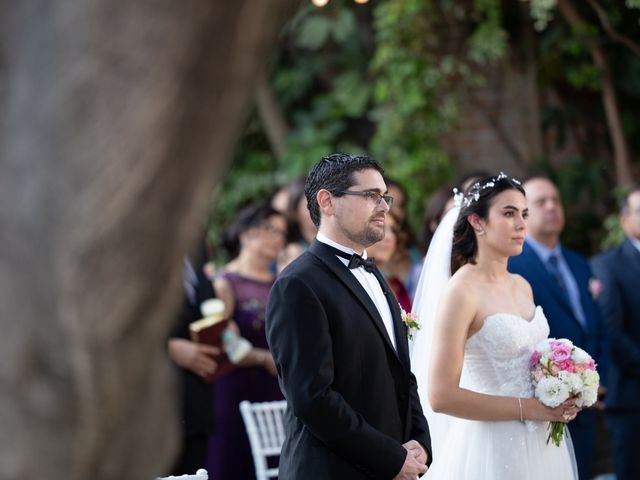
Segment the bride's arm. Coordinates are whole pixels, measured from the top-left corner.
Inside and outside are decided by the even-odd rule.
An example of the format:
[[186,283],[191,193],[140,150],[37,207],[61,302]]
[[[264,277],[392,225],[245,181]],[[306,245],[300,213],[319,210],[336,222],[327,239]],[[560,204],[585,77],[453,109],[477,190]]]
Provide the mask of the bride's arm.
[[477,300],[472,288],[459,279],[453,278],[442,297],[436,318],[432,347],[429,377],[429,400],[434,411],[468,419],[490,421],[515,420],[539,420],[567,422],[563,415],[566,411],[572,416],[577,412],[571,400],[553,409],[545,406],[537,400],[522,398],[519,403],[518,398],[483,394],[465,389],[459,387],[465,345],[469,331],[477,311]]

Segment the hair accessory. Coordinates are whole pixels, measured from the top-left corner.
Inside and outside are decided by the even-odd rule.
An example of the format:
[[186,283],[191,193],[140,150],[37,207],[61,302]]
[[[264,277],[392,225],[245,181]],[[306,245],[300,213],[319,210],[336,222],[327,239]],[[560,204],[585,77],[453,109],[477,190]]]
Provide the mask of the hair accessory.
[[[453,189],[454,197],[454,204],[458,207],[468,207],[472,203],[479,200],[480,194],[481,191],[486,189],[495,187],[495,183],[508,177],[502,170],[497,176],[492,178],[482,185],[478,182],[474,183],[470,188],[468,194],[465,194],[456,188]],[[522,183],[516,179],[512,178],[510,179],[519,186]]]

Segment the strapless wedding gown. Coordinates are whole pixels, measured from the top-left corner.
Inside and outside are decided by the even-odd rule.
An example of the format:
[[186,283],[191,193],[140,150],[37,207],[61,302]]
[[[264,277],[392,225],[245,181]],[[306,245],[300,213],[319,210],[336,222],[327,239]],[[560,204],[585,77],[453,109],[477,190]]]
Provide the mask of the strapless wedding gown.
[[[546,444],[548,422],[492,421],[477,421],[447,417],[449,427],[442,445],[434,445],[434,462],[424,478],[440,480],[569,480],[577,478],[573,450],[570,440],[567,436],[558,448],[552,443]],[[529,358],[536,344],[549,336],[549,327],[541,307],[537,307],[531,321],[512,314],[495,314],[488,317],[479,331],[467,340],[460,386],[467,389],[492,395],[533,398],[533,389],[530,377]]]

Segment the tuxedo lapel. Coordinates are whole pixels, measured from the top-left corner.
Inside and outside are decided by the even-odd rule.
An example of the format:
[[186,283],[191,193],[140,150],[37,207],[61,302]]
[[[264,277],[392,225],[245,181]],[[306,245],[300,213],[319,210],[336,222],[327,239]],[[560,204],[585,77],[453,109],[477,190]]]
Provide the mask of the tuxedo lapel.
[[[350,291],[360,304],[364,307],[375,326],[384,339],[388,346],[400,361],[400,358],[390,339],[379,312],[369,295],[358,281],[349,270],[336,256],[332,251],[321,242],[314,240],[308,251],[322,261],[338,278]],[[384,281],[381,285],[386,298],[389,303],[394,319],[394,328],[397,337],[396,320],[396,315],[392,304],[389,300],[389,295],[393,295]],[[397,340],[396,344],[401,343]]]

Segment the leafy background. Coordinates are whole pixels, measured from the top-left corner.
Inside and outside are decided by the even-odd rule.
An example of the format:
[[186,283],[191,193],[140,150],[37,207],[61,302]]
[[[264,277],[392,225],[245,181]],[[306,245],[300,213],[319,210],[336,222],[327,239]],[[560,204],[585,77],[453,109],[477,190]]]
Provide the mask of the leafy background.
[[[383,163],[388,174],[409,190],[409,224],[416,232],[421,226],[426,200],[440,185],[464,173],[443,146],[442,136],[453,131],[461,115],[459,92],[486,85],[486,74],[502,62],[509,62],[525,49],[531,47],[538,91],[553,93],[553,103],[542,94],[540,130],[544,139],[560,152],[567,145],[575,145],[570,154],[528,159],[531,171],[544,171],[559,184],[570,220],[562,240],[588,255],[619,242],[622,237],[615,215],[616,201],[625,187],[616,175],[612,131],[603,107],[603,88],[611,86],[616,95],[623,138],[628,150],[628,167],[637,180],[639,167],[636,153],[640,150],[640,48],[633,40],[639,38],[640,0],[457,0],[373,0],[363,6],[348,0],[333,0],[322,9],[304,1],[284,30],[260,86],[269,92],[273,101],[266,107],[258,102],[248,117],[245,129],[237,144],[234,160],[223,185],[213,194],[214,204],[207,225],[211,243],[218,245],[221,229],[232,220],[239,206],[268,198],[275,190],[306,171],[324,155],[337,151],[369,153]],[[595,48],[604,53],[609,72],[594,60]],[[567,4],[577,12],[578,22],[566,13]],[[280,133],[269,132],[269,125],[282,125]]]

